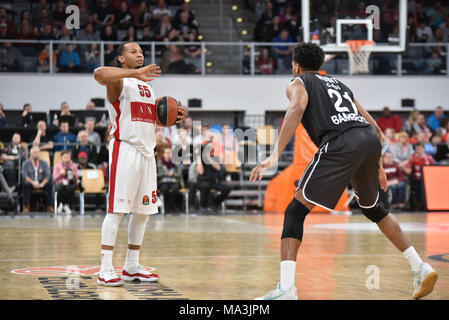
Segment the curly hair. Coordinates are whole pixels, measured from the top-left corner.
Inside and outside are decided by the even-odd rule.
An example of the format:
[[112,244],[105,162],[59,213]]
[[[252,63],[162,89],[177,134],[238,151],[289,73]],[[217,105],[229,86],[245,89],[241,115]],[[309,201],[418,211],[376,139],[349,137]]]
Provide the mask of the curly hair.
[[324,61],[324,57],[325,55],[323,50],[317,45],[313,43],[301,43],[294,47],[293,52],[293,60],[303,69],[307,71],[315,71],[319,70],[322,65]]

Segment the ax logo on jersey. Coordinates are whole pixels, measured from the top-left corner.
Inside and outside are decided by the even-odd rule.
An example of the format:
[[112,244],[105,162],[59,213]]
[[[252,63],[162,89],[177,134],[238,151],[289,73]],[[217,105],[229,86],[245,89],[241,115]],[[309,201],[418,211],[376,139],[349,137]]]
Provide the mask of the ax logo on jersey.
[[147,103],[141,102],[136,102],[132,101],[131,103],[130,101],[131,111],[131,121],[136,121],[140,122],[153,123],[154,125],[156,118],[155,106],[156,105]]

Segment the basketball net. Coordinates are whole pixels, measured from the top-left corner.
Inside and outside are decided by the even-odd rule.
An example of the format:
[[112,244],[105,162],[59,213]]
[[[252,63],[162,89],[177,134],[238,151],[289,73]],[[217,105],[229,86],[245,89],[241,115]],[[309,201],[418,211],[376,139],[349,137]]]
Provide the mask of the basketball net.
[[350,74],[365,73],[369,73],[369,67],[368,63],[370,55],[372,50],[371,49],[375,42],[368,40],[350,40],[345,42],[348,46],[349,65],[350,69]]

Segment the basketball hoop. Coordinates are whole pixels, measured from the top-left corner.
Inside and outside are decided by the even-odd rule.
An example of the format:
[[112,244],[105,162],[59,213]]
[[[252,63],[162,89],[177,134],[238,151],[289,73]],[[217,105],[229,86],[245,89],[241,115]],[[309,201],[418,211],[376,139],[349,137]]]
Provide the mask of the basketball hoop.
[[369,67],[368,63],[371,52],[372,47],[376,42],[369,40],[349,40],[345,42],[348,47],[349,64],[350,70],[350,74],[365,73],[369,73]]

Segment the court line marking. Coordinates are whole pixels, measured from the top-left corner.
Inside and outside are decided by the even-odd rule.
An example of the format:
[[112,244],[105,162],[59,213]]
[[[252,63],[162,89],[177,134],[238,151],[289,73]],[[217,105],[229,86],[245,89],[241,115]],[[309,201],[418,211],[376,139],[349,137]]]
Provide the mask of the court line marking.
[[[159,259],[196,259],[219,258],[254,258],[258,259],[271,258],[280,258],[278,254],[277,255],[255,256],[140,256],[141,260],[152,259],[154,260]],[[301,254],[301,257],[333,257],[337,258],[342,257],[392,257],[401,257],[401,254],[320,254]],[[28,259],[0,259],[0,262],[26,261],[63,261],[67,260],[71,261],[80,260],[100,260],[100,258],[95,258],[58,258]]]

